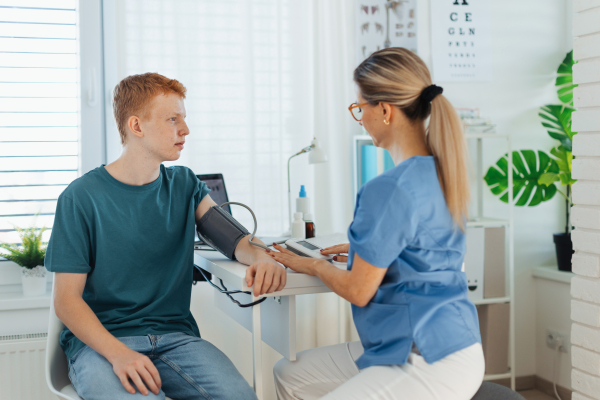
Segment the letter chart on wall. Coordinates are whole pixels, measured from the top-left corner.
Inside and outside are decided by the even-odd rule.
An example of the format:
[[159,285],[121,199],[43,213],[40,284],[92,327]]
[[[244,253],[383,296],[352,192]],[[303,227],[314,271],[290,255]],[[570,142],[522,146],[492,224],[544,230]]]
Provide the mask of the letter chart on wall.
[[484,82],[492,80],[491,15],[491,0],[430,0],[431,20],[431,34],[433,73],[434,82],[465,82],[472,81]]

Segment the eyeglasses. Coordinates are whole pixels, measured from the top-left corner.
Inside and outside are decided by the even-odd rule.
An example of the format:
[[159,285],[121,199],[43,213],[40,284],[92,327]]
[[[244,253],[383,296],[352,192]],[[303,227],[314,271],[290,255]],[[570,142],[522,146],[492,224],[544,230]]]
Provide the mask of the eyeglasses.
[[370,103],[366,102],[361,104],[356,103],[352,103],[348,108],[354,119],[359,122],[361,121],[363,114],[363,112],[362,107]]

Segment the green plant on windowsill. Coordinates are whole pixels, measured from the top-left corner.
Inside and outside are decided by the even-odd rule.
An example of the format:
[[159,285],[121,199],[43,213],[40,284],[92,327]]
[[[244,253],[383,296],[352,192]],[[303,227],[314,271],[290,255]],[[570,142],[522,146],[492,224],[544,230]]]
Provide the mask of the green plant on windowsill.
[[0,247],[8,251],[8,254],[1,254],[2,257],[14,262],[20,266],[29,269],[33,269],[38,266],[43,266],[46,250],[45,245],[42,241],[42,235],[46,228],[33,228],[23,229],[15,227],[15,229],[21,238],[22,244],[20,245],[14,244],[0,243]]
[[[566,56],[558,68],[556,82],[557,94],[561,104],[543,106],[538,114],[542,119],[541,123],[546,129],[550,137],[556,140],[560,143],[550,150],[550,155],[542,151],[524,150],[517,150],[512,152],[513,164],[513,198],[516,206],[527,206],[532,207],[553,198],[557,192],[564,196],[566,204],[566,225],[564,233],[554,234],[559,269],[570,270],[571,265],[572,245],[570,237],[570,206],[572,205],[571,186],[576,182],[571,176],[572,158],[572,143],[573,137],[576,133],[571,130],[573,106],[573,90],[577,85],[573,84],[573,54],[571,50]],[[506,154],[490,167],[484,179],[493,194],[499,196],[501,201],[508,202],[508,157]],[[559,184],[565,188],[564,192],[557,188]]]

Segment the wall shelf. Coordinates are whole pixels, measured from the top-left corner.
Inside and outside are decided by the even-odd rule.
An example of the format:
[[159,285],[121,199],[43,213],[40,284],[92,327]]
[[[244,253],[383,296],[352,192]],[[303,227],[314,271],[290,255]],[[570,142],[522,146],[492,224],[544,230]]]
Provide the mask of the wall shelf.
[[509,370],[509,372],[498,374],[488,374],[484,375],[484,381],[491,381],[503,379],[508,379],[512,377],[512,374]]
[[563,283],[570,284],[573,277],[577,275],[572,272],[558,270],[558,267],[554,265],[555,266],[538,266],[532,268],[532,273],[533,277],[538,278],[559,282]]
[[484,132],[465,133],[468,144],[473,144],[476,155],[475,171],[475,187],[473,191],[476,195],[476,217],[470,219],[467,223],[467,227],[480,228],[505,227],[506,231],[505,247],[506,255],[505,271],[507,280],[506,285],[506,293],[505,297],[483,299],[474,301],[474,305],[481,306],[495,304],[509,304],[508,349],[508,372],[500,374],[486,374],[484,380],[510,379],[510,385],[514,391],[516,383],[515,368],[515,315],[514,292],[514,241],[513,208],[514,207],[512,174],[508,174],[508,212],[507,218],[503,219],[484,217],[484,193],[485,189],[483,155],[483,141],[490,139],[500,139],[506,142],[506,153],[508,157],[508,171],[512,171],[513,167],[512,158],[511,138],[509,135]]
[[472,302],[477,306],[478,305],[494,304],[498,304],[509,303],[511,299],[510,297],[506,296],[507,297],[489,298],[481,300],[476,300]]
[[492,227],[509,226],[511,221],[502,219],[488,218],[481,218],[471,219],[467,221],[467,227]]

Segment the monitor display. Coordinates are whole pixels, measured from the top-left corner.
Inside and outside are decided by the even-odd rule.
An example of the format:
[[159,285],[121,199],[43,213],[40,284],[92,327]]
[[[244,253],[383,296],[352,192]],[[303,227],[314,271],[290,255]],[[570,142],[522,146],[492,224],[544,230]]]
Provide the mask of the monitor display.
[[[204,182],[211,191],[210,196],[216,204],[220,206],[220,205],[229,201],[224,181],[222,174],[208,174],[204,175],[197,175],[198,179]],[[230,214],[232,214],[230,205],[223,207],[222,209]],[[195,243],[204,243],[198,238],[195,234]]]
[[[226,192],[224,189],[224,185],[222,180],[204,180],[205,184],[211,189],[210,195],[217,205],[220,205],[228,201]],[[231,210],[229,204],[223,209],[231,214]]]
[[302,246],[311,250],[319,250],[319,247],[317,247],[305,241],[300,241],[296,243]]
[[[211,197],[218,206],[229,201],[225,185],[223,176],[220,174],[208,174],[206,175],[197,175],[198,179],[204,182],[211,191],[210,194]],[[232,214],[231,207],[228,205],[222,208],[230,214]]]

